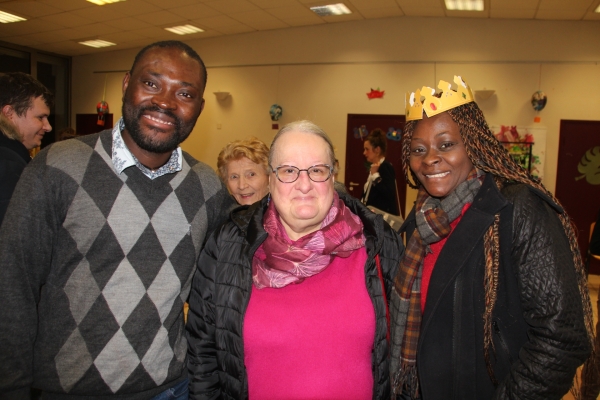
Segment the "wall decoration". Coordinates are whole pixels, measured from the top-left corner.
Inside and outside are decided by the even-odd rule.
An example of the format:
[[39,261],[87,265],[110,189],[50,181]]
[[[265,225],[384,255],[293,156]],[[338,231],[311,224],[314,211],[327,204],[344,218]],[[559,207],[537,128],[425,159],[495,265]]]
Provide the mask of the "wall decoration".
[[360,127],[355,127],[353,128],[354,138],[363,140],[369,133],[365,125],[361,125]]
[[535,111],[539,111],[543,110],[546,105],[547,101],[547,97],[543,91],[537,91],[532,95],[531,102],[531,103]]
[[588,184],[595,185],[600,185],[600,146],[595,146],[595,147],[588,149],[579,162],[577,168],[579,173],[583,174],[583,175],[575,177],[575,181],[585,178]]
[[272,121],[277,121],[281,118],[283,111],[281,106],[277,104],[273,104],[270,108],[270,112],[269,110],[270,116]]
[[543,181],[546,147],[546,128],[540,127],[520,127],[508,125],[499,125],[497,126],[490,126],[490,128],[499,141],[503,142],[506,148],[516,161],[527,169],[528,167],[532,176],[537,178]]
[[366,94],[369,100],[370,99],[383,98],[384,96],[385,91],[381,91],[378,87],[376,90],[371,88],[371,90],[368,94],[367,92]]
[[402,131],[403,130],[392,127],[389,127],[387,132],[386,135],[387,139],[395,141],[401,141]]
[[97,104],[97,115],[98,113],[97,120],[97,125],[104,126],[105,124],[106,115],[109,113],[109,107],[107,102],[103,100],[98,103]]

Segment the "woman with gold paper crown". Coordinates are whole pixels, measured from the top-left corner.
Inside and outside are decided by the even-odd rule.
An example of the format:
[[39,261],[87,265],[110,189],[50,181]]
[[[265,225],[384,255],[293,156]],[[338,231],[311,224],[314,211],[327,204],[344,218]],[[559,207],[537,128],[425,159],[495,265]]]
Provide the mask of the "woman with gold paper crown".
[[407,97],[406,124],[402,144],[402,161],[407,183],[418,190],[417,202],[401,229],[406,235],[407,244],[390,302],[392,318],[392,380],[397,398],[430,400],[445,399],[475,400],[492,399],[559,399],[571,388],[576,368],[587,359],[591,351],[592,317],[585,273],[570,218],[554,196],[515,162],[491,132],[466,83],[456,76],[457,91],[452,90],[449,83],[440,80],[441,94],[435,96],[433,89],[424,87]]

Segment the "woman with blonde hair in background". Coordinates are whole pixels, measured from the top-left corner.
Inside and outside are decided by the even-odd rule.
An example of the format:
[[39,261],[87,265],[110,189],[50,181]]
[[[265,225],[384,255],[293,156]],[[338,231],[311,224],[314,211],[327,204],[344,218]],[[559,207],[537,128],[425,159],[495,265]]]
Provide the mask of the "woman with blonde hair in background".
[[235,141],[230,143],[222,149],[218,157],[217,166],[219,175],[227,187],[229,191],[239,204],[244,205],[249,205],[262,199],[268,192],[268,158],[269,150],[265,143],[254,137]]

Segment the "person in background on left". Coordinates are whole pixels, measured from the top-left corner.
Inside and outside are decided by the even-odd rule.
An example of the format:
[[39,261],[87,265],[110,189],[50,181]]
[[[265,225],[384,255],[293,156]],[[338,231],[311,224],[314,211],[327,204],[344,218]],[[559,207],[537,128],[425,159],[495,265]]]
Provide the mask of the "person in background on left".
[[370,165],[369,176],[365,184],[362,201],[365,205],[373,207],[390,214],[398,216],[400,212],[397,194],[395,171],[391,163],[385,159],[387,145],[386,134],[380,129],[374,129],[366,138],[364,142],[364,150],[363,154]]
[[31,159],[29,150],[40,146],[43,136],[52,129],[48,119],[54,100],[54,96],[44,85],[28,74],[17,72],[0,76],[0,226],[15,187],[22,172]]
[[246,139],[234,141],[225,146],[218,155],[217,165],[218,171],[220,177],[226,185],[230,193],[240,205],[250,205],[262,199],[269,192],[268,185],[269,181],[268,172],[268,156],[269,150],[266,144],[255,137],[251,137]]

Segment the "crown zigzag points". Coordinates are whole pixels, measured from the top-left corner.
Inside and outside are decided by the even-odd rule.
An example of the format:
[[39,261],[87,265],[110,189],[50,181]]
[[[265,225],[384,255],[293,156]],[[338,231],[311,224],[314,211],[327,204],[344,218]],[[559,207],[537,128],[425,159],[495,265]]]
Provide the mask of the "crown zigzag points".
[[[423,110],[429,118],[431,117],[461,105],[474,101],[474,97],[470,87],[466,83],[460,76],[454,76],[454,81],[458,87],[456,91],[451,88],[451,84],[443,80],[439,80],[438,88],[442,90],[439,98],[435,96],[435,89],[424,86],[414,92],[406,94],[405,101],[405,113],[406,121],[419,120],[423,118]],[[425,98],[421,102],[421,97]]]

